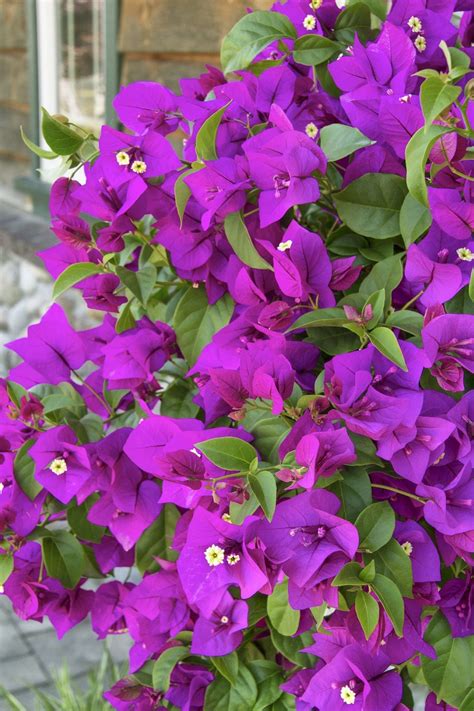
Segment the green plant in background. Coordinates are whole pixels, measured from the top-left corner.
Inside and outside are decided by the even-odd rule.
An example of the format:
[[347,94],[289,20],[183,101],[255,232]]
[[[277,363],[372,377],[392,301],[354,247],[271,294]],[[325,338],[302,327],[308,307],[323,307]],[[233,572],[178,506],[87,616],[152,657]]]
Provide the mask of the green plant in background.
[[[113,707],[103,698],[103,691],[115,683],[123,674],[123,670],[115,663],[109,650],[106,649],[98,666],[88,674],[88,683],[86,689],[82,689],[71,676],[71,671],[65,664],[53,675],[56,691],[55,695],[50,695],[38,689],[33,690],[36,696],[35,711],[107,711]],[[6,701],[11,711],[33,711],[26,707],[12,694],[3,687],[0,687],[0,698]]]

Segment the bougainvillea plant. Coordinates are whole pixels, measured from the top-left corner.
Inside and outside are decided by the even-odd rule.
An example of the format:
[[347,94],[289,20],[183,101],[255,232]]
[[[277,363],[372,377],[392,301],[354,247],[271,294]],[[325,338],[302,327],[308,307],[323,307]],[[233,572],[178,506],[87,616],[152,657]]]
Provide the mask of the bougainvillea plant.
[[151,81],[123,86],[113,103],[122,129],[104,126],[99,138],[44,110],[43,130],[50,152],[24,141],[44,158],[62,157],[69,174],[52,185],[50,208],[57,244],[40,254],[55,282],[54,297],[73,286],[101,317],[94,328],[76,332],[56,303],[22,338],[7,345],[21,359],[0,386],[1,588],[21,619],[50,620],[60,636],[88,616],[99,639],[119,633],[131,637],[129,674],[105,694],[112,706],[123,711],[161,709],[344,711],[400,711],[413,708],[412,684],[427,685],[426,709],[473,710],[474,592],[471,573],[474,549],[474,394],[468,392],[474,380],[474,203],[474,81],[470,72],[474,20],[470,0],[395,0],[388,12],[385,0],[340,3],[329,0],[294,0],[243,17],[222,42],[222,67],[181,82],[180,96]]

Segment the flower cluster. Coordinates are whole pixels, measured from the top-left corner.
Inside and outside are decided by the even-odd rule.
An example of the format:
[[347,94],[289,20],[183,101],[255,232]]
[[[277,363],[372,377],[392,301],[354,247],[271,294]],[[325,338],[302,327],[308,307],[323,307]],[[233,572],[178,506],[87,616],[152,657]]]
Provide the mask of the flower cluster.
[[474,159],[474,88],[470,73],[474,19],[469,0],[413,0],[377,1],[289,0],[268,11],[249,12],[223,40],[222,71],[212,67],[195,79],[182,79],[180,96],[157,83],[139,82],[122,88],[113,103],[123,131],[104,125],[98,140],[44,111],[43,127],[52,151],[74,172],[84,164],[84,180],[62,176],[52,186],[50,208],[57,244],[40,254],[55,283],[54,296],[74,286],[100,318],[95,328],[76,332],[56,303],[23,337],[7,345],[20,359],[0,388],[0,576],[2,588],[20,619],[51,620],[60,638],[88,615],[97,637],[126,633],[131,639],[129,674],[104,695],[120,711],[228,709],[403,711],[413,708],[411,682],[428,685],[426,709],[472,709],[470,651],[474,633],[473,553],[474,374]]

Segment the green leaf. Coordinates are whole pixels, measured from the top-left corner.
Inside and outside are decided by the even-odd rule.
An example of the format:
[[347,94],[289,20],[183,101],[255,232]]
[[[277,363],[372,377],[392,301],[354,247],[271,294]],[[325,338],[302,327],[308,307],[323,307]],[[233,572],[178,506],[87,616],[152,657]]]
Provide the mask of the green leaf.
[[351,45],[354,41],[355,34],[357,34],[360,40],[364,42],[370,38],[371,34],[371,23],[370,10],[364,3],[359,2],[348,7],[338,15],[335,26],[335,35],[339,41]]
[[86,415],[87,411],[83,398],[81,396],[70,383],[65,382],[54,388],[53,392],[43,397],[42,403],[44,408],[44,413],[50,420],[58,423],[67,420],[71,418],[78,419]]
[[334,200],[340,217],[355,233],[378,240],[390,238],[400,234],[400,210],[406,195],[407,191],[404,179],[397,175],[369,173],[353,181],[343,190],[334,195]]
[[153,689],[160,691],[167,692],[170,686],[170,680],[171,674],[177,663],[189,656],[189,648],[182,646],[174,646],[165,650],[153,664],[152,679]]
[[3,552],[0,556],[0,585],[3,585],[9,577],[13,570],[14,564],[13,555],[12,555]]
[[209,685],[206,691],[204,708],[214,711],[228,711],[240,709],[253,709],[257,698],[258,691],[256,682],[252,674],[247,667],[240,663],[239,668],[239,672],[234,684],[235,685],[231,685],[228,680],[221,676],[217,676],[215,680]]
[[384,501],[372,504],[362,511],[357,518],[355,524],[359,533],[359,547],[370,552],[376,551],[386,544],[390,539],[393,533],[395,526],[395,517],[393,509],[388,502]]
[[20,131],[21,137],[27,148],[35,154],[40,157],[48,160],[52,160],[58,157],[56,153],[48,150],[44,149],[37,145],[28,138],[24,132],[22,127],[20,125]]
[[68,523],[72,531],[80,538],[87,541],[95,543],[99,543],[105,533],[105,527],[92,524],[87,517],[90,510],[99,497],[98,495],[90,495],[81,505],[73,504],[67,511],[67,517]]
[[84,263],[76,263],[69,266],[61,273],[54,284],[52,297],[54,301],[63,293],[71,287],[83,280],[89,277],[102,272],[103,270],[102,266],[88,262]]
[[221,437],[200,442],[195,445],[209,460],[219,468],[231,471],[248,471],[251,463],[258,455],[254,447],[242,439],[235,437]]
[[235,253],[243,263],[255,269],[273,270],[272,266],[260,256],[253,243],[243,219],[242,212],[238,212],[227,215],[224,224],[226,236]]
[[133,301],[128,301],[123,307],[120,312],[120,314],[115,326],[116,332],[120,334],[130,329],[135,327],[136,323],[135,319],[132,313],[132,305]]
[[371,342],[379,352],[398,366],[398,367],[407,372],[408,370],[404,357],[397,339],[393,332],[389,328],[383,327],[377,327],[367,335]]
[[267,519],[271,521],[275,512],[277,493],[276,483],[274,474],[269,471],[260,471],[257,475],[251,474],[248,475],[248,481],[251,489],[255,495]]
[[425,175],[425,171],[426,165],[430,151],[437,140],[444,135],[454,131],[455,129],[447,126],[435,125],[431,125],[426,132],[423,126],[414,134],[406,146],[405,157],[407,171],[406,182],[409,191],[413,198],[422,204],[428,207],[427,189]]
[[353,522],[364,508],[368,506],[372,500],[370,480],[366,471],[358,469],[352,470],[343,471],[343,478],[330,486],[330,490],[337,495],[341,502],[341,507],[338,514],[345,519]]
[[199,411],[199,406],[194,403],[192,399],[194,395],[184,380],[178,378],[172,383],[160,397],[161,403],[160,410],[160,414],[168,417],[177,418],[194,418]]
[[474,269],[471,273],[468,289],[469,298],[474,302]]
[[254,513],[260,505],[257,498],[253,492],[251,492],[249,498],[245,500],[242,504],[238,504],[235,502],[230,502],[229,511],[232,523],[236,525],[241,525],[246,518]]
[[342,568],[333,580],[332,585],[336,587],[345,586],[363,586],[366,584],[360,577],[360,573],[362,572],[362,568],[359,563],[354,562],[350,562]]
[[123,284],[127,287],[143,306],[146,306],[155,286],[157,278],[157,270],[153,264],[148,263],[135,272],[120,266],[116,266],[116,273]]
[[401,254],[396,254],[380,261],[373,266],[369,274],[365,277],[360,286],[359,290],[361,294],[368,296],[374,292],[384,288],[386,294],[385,309],[390,306],[392,293],[401,281],[403,274],[403,269],[401,261]]
[[325,126],[320,130],[321,147],[326,156],[329,161],[336,161],[350,155],[357,150],[363,147],[371,145],[375,142],[368,138],[357,129],[346,125],[338,124]]
[[429,623],[424,636],[425,641],[434,647],[438,658],[434,659],[421,655],[421,664],[424,676],[430,688],[442,699],[447,703],[458,708],[463,701],[472,684],[473,678],[473,668],[472,661],[474,650],[474,636],[452,638],[450,625],[442,613],[438,611]]
[[366,638],[368,640],[375,629],[377,625],[379,617],[379,606],[375,599],[370,594],[358,589],[356,594],[355,605],[356,614],[363,630]]
[[70,128],[65,124],[51,116],[46,109],[42,106],[42,133],[48,146],[58,155],[63,156],[69,156],[76,152],[84,142],[84,138]]
[[213,335],[228,323],[234,309],[234,302],[228,293],[214,304],[210,306],[204,287],[197,288],[189,287],[181,298],[176,308],[173,321],[178,344],[189,366],[194,365],[202,350],[211,340]]
[[352,6],[361,1],[366,5],[375,16],[382,20],[385,20],[387,15],[388,9],[388,4],[387,0],[348,0],[346,4],[348,7]]
[[272,593],[267,600],[267,606],[268,616],[273,627],[283,636],[291,636],[295,634],[298,628],[300,620],[300,612],[291,608],[288,599],[288,581],[286,578],[283,583],[276,585]]
[[301,329],[329,327],[341,327],[348,321],[343,308],[331,308],[317,309],[302,315],[296,320],[288,330],[288,332]]
[[435,119],[456,100],[463,89],[459,86],[455,86],[444,81],[440,77],[434,78],[427,78],[422,84],[420,91],[420,100],[422,109],[426,124],[425,131],[426,132]]
[[216,160],[218,157],[216,149],[216,142],[217,132],[224,114],[226,110],[233,101],[229,101],[224,106],[217,110],[206,119],[197,133],[195,144],[196,155],[201,161]]
[[214,666],[221,675],[233,686],[234,686],[237,680],[239,669],[239,659],[237,653],[234,651],[227,655],[215,657],[211,657],[211,660]]
[[423,317],[419,312],[415,312],[408,310],[404,311],[396,311],[389,315],[386,321],[386,325],[391,328],[398,328],[411,334],[419,337],[423,323]]
[[404,612],[404,603],[399,589],[393,581],[382,575],[376,574],[371,586],[377,595],[385,610],[392,621],[395,631],[400,638],[403,634]]
[[371,560],[368,565],[363,568],[360,573],[360,579],[367,583],[371,583],[375,576],[376,572],[375,568],[375,564],[373,560]]
[[246,68],[257,55],[270,44],[279,39],[289,38],[296,39],[296,31],[293,25],[285,15],[278,13],[266,11],[257,11],[246,15],[236,24],[224,39],[221,48],[221,64],[225,73]]
[[365,313],[366,306],[372,306],[373,317],[368,321],[367,326],[369,330],[374,328],[383,317],[386,294],[385,289],[379,289],[371,294],[366,301],[363,308],[362,313]]
[[48,535],[42,538],[41,541],[44,562],[48,575],[53,578],[60,580],[66,588],[71,589],[75,587],[81,578],[84,561],[84,555],[82,546],[79,542],[72,534],[65,530],[57,530],[55,531],[48,531]]
[[177,212],[180,220],[180,227],[182,225],[185,209],[191,195],[191,190],[184,181],[186,177],[202,169],[202,166],[183,171],[179,175],[174,186],[174,195]]
[[295,40],[293,54],[294,61],[300,64],[308,66],[318,65],[327,61],[341,52],[341,45],[327,38],[320,35],[304,35]]
[[169,503],[164,505],[159,517],[143,533],[137,543],[135,549],[135,563],[138,569],[142,573],[151,570],[156,571],[158,567],[154,557],[156,557],[171,561],[177,560],[178,554],[171,547],[177,522],[180,517],[178,510],[174,505]]
[[[474,707],[474,688],[471,688],[467,693],[461,703],[459,707],[459,711],[471,711]],[[471,654],[472,656],[472,651]]]
[[274,646],[282,655],[294,663],[300,666],[310,668],[314,668],[315,658],[311,653],[300,651],[309,646],[314,642],[311,632],[307,632],[296,637],[284,636],[272,627],[270,627],[271,637]]
[[261,410],[255,409],[248,412],[245,416],[242,425],[247,432],[253,435],[255,446],[266,461],[272,464],[279,464],[278,448],[287,435],[290,428],[288,422],[282,417],[275,417],[267,410]]
[[16,482],[32,502],[43,488],[36,480],[34,476],[35,470],[35,465],[34,461],[28,454],[29,450],[35,442],[32,438],[26,441],[18,451],[14,461],[14,473]]
[[254,678],[257,684],[257,698],[252,711],[263,711],[269,708],[273,702],[277,700],[281,695],[280,685],[283,681],[281,669],[275,662],[263,659],[249,661],[248,667]]
[[430,226],[432,222],[432,218],[430,210],[413,197],[409,192],[405,198],[400,211],[400,228],[402,237],[407,248],[419,238]]
[[374,553],[373,561],[377,572],[389,578],[395,582],[399,589],[403,597],[412,598],[412,593],[413,583],[412,566],[410,558],[405,552],[397,541],[392,538],[382,547]]

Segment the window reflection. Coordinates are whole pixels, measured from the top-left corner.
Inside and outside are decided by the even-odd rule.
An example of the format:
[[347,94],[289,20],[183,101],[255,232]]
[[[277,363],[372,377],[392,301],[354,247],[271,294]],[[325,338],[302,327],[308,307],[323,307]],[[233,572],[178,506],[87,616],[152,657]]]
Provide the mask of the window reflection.
[[92,129],[98,129],[105,119],[105,55],[104,50],[105,4],[104,0],[59,0],[59,33],[60,37],[59,68],[59,111],[81,126]]

